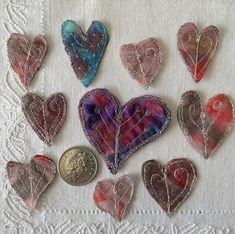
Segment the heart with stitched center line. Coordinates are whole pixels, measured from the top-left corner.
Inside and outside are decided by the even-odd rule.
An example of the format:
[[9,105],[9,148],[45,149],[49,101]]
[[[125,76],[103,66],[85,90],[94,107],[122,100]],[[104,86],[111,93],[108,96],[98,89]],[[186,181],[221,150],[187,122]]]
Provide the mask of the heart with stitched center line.
[[169,216],[184,202],[184,200],[188,197],[195,185],[197,178],[196,170],[192,162],[184,158],[170,160],[165,167],[158,162],[154,160],[150,160],[145,162],[142,167],[142,178],[145,186],[148,191],[153,198]]
[[41,35],[36,36],[32,43],[25,35],[17,33],[12,33],[7,43],[7,47],[8,55],[11,66],[14,71],[19,77],[22,84],[27,90],[36,72],[40,67],[43,59],[45,55],[47,48],[47,41],[45,37]]
[[199,32],[198,28],[194,24],[189,22],[181,26],[178,32],[177,39],[177,44],[180,54],[188,68],[195,82],[200,82],[203,77],[206,70],[214,54],[218,44],[219,36],[219,31],[215,26],[211,25]]
[[134,189],[134,183],[131,177],[129,176],[121,176],[115,184],[107,180],[103,180],[97,183],[93,196],[93,200],[97,207],[102,210],[108,213],[117,220],[121,221],[125,215],[125,213],[126,209],[132,198]]
[[198,152],[206,159],[216,150],[219,144],[230,131],[233,125],[234,121],[234,112],[233,105],[230,100],[229,97],[224,94],[220,94],[216,95],[209,99],[205,107],[205,108],[201,105],[200,98],[197,92],[193,91],[188,91],[182,95],[180,104],[178,108],[177,115],[179,124],[186,138],[195,150]]
[[26,164],[18,163],[20,162],[9,161],[7,164],[7,172],[9,180],[11,185],[18,195],[22,198],[26,205],[28,210],[32,213],[34,212],[38,200],[47,187],[51,184],[54,179],[56,175],[56,165],[54,161],[47,157],[42,155],[37,155],[32,158],[30,162]]
[[161,66],[162,60],[162,52],[159,44],[157,40],[153,38],[149,38],[139,42],[137,45],[131,44],[122,45],[120,49],[120,56],[123,64],[130,74],[132,78],[139,82],[139,84],[143,86],[147,89],[153,80],[159,72]]
[[124,105],[122,107],[116,97],[111,94],[107,89],[95,89],[89,92],[87,92],[81,99],[78,108],[79,114],[83,129],[87,138],[103,157],[111,173],[115,174],[118,170],[123,162],[125,160],[134,152],[142,146],[152,141],[161,135],[169,125],[171,117],[170,111],[164,102],[155,96],[146,95],[132,99]]
[[23,96],[21,101],[22,103],[22,109],[26,118],[33,129],[42,141],[51,146],[51,143],[62,127],[65,120],[67,108],[66,100],[64,96],[60,93],[56,93],[51,95],[45,100],[33,93],[28,93]]

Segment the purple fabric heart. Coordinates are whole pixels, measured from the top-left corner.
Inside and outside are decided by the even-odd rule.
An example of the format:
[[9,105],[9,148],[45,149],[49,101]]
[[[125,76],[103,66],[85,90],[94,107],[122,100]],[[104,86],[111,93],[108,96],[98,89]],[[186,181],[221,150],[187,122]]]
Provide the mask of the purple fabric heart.
[[153,96],[147,95],[132,99],[124,105],[122,107],[116,97],[111,94],[107,89],[95,89],[86,93],[80,101],[78,108],[79,113],[84,132],[90,142],[98,151],[103,157],[111,173],[116,174],[122,163],[125,160],[134,152],[142,146],[156,139],[166,129],[169,124],[171,117],[170,111],[166,105],[158,98]]

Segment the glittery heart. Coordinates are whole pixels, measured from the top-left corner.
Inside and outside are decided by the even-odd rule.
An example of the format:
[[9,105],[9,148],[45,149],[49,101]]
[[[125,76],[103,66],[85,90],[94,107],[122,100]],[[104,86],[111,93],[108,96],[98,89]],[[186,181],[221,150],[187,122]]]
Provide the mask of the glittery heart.
[[19,162],[9,161],[7,164],[7,172],[9,180],[11,185],[18,195],[22,198],[26,205],[28,210],[32,213],[34,212],[38,200],[40,196],[51,183],[54,179],[56,175],[56,166],[54,161],[47,157],[42,155],[37,155],[32,158],[30,162],[25,165]]
[[41,35],[37,35],[32,43],[25,35],[17,33],[13,33],[10,37],[7,44],[8,55],[10,62],[11,66],[14,71],[19,77],[22,83],[27,90],[29,88],[28,87],[36,72],[40,67],[43,59],[45,55],[47,48],[47,41],[45,37]]
[[180,159],[175,159],[168,162],[166,166],[163,166],[158,162],[154,160],[150,160],[145,162],[142,167],[142,178],[145,186],[148,191],[153,198],[169,216],[184,202],[184,200],[188,197],[195,185],[197,178],[195,167],[193,165],[189,160],[182,158]]
[[85,36],[82,32],[79,26],[74,21],[68,20],[63,23],[61,31],[63,40],[67,54],[70,56],[72,66],[77,76],[81,81],[85,87],[88,87],[95,78],[96,73],[97,73],[100,62],[105,51],[109,38],[107,30],[101,22],[97,21],[93,21]]
[[63,124],[65,119],[67,106],[65,97],[60,93],[56,93],[52,95],[45,100],[33,93],[28,93],[22,97],[22,109],[26,118],[33,129],[36,132],[40,139],[49,145],[51,144],[53,139],[60,130]]
[[119,178],[119,180],[114,184],[113,185],[110,181],[106,180],[101,181],[97,183],[93,196],[93,200],[97,207],[102,210],[109,213],[112,217],[119,221],[121,221],[125,215],[125,212],[127,207],[130,202],[133,195],[134,186],[134,182],[130,176],[123,176]]
[[120,49],[120,56],[123,64],[130,74],[132,78],[138,81],[140,85],[144,86],[147,89],[153,80],[159,72],[161,66],[162,60],[162,52],[157,40],[153,38],[149,38],[139,42],[137,45],[131,44],[122,45]]
[[190,143],[203,157],[207,159],[216,149],[218,145],[232,128],[234,120],[234,113],[233,106],[229,98],[224,94],[219,94],[210,98],[205,108],[202,108],[199,95],[194,91],[188,91],[182,95],[180,104],[178,108],[178,121],[181,128],[183,132],[187,139]]
[[212,58],[217,47],[218,42],[219,38],[219,31],[215,26],[211,25],[206,28],[201,32],[199,32],[197,27],[192,23],[189,22],[181,26],[178,32],[178,39],[177,46],[178,44],[178,49],[189,70],[190,71],[195,82],[199,82],[203,77],[208,65]]
[[162,134],[169,124],[171,116],[170,115],[170,111],[165,104],[158,98],[153,96],[147,95],[132,99],[121,107],[120,104],[116,97],[111,94],[107,89],[94,89],[84,95],[80,101],[78,109],[84,132],[90,142],[98,151],[103,157],[111,173],[116,174],[123,161],[127,159],[130,155],[142,146],[152,141]]

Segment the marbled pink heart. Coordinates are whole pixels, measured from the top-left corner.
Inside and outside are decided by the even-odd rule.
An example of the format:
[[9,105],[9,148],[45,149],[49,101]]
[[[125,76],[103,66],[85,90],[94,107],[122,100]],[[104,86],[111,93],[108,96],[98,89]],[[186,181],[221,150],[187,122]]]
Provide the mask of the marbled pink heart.
[[18,163],[20,162],[9,161],[7,164],[7,174],[11,185],[18,195],[22,198],[26,205],[28,210],[32,213],[34,212],[38,200],[40,196],[51,183],[54,179],[56,175],[56,166],[53,160],[45,156],[41,155],[37,155],[32,158],[30,162],[26,164]]
[[192,162],[183,158],[170,160],[165,167],[158,162],[154,160],[150,160],[145,162],[142,167],[142,178],[145,186],[148,191],[153,198],[169,216],[184,202],[184,200],[188,197],[195,185],[197,178],[196,170]]
[[123,64],[130,74],[132,78],[139,82],[139,84],[143,86],[147,89],[148,87],[159,72],[161,66],[162,60],[162,52],[159,44],[157,40],[153,38],[148,38],[148,39],[141,41],[136,45],[132,43],[130,44],[122,45],[120,49],[120,56]]
[[127,207],[130,202],[133,195],[134,186],[134,182],[130,176],[121,176],[118,181],[114,184],[107,180],[103,180],[97,183],[93,196],[93,200],[97,207],[102,210],[108,213],[114,218],[119,221],[121,221],[125,215],[125,212]]
[[23,86],[27,89],[36,72],[40,67],[43,59],[45,55],[47,48],[47,41],[45,37],[41,35],[37,35],[32,43],[25,35],[17,33],[12,33],[7,43],[7,47],[9,60],[12,68],[14,71],[19,77]]
[[22,109],[26,118],[33,129],[42,141],[49,145],[51,144],[54,138],[60,130],[64,122],[66,116],[67,106],[65,97],[61,93],[57,93],[53,94],[45,100],[33,93],[28,93],[22,97]]
[[233,105],[228,96],[224,94],[220,94],[216,95],[209,99],[209,100],[204,108],[201,104],[200,98],[197,92],[193,91],[186,91],[182,96],[177,115],[179,124],[186,138],[195,150],[198,152],[206,159],[216,150],[219,144],[230,131],[234,123],[234,112]]
[[194,24],[189,22],[181,26],[178,32],[177,39],[177,43],[178,49],[192,76],[195,82],[199,82],[203,77],[208,65],[212,58],[216,50],[219,38],[219,31],[215,26],[211,25],[199,32],[198,28]]

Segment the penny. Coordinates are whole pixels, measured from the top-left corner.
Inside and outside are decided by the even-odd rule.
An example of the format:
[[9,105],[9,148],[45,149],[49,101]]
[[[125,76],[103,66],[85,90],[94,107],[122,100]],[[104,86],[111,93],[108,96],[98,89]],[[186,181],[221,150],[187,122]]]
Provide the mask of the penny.
[[60,174],[64,181],[72,185],[77,186],[84,185],[92,181],[92,180],[95,176],[97,172],[97,161],[95,155],[89,150],[85,148],[81,147],[73,147],[75,148],[71,148],[64,152],[59,161],[59,170]]

